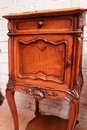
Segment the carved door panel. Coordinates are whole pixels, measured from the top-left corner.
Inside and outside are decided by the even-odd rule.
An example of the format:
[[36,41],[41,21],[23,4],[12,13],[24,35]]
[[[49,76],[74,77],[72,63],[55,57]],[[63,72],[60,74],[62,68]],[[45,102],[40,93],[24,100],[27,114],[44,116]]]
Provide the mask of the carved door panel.
[[41,86],[49,87],[57,89],[57,88],[61,88],[61,86],[65,88],[69,88],[70,86],[71,76],[71,72],[72,54],[72,47],[73,43],[72,40],[72,36],[70,36],[64,35],[66,36],[60,35],[29,35],[27,36],[15,36],[14,41],[14,54],[15,76],[15,80],[20,82],[28,84],[33,84],[34,86],[38,86],[36,85],[43,87]]

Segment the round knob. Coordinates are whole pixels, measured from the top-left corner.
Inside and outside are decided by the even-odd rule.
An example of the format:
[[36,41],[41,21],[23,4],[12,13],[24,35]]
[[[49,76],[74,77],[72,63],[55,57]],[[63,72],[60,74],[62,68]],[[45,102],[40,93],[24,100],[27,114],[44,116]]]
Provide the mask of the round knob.
[[43,24],[42,20],[41,22],[40,20],[38,23],[38,28],[41,28]]
[[71,61],[68,61],[66,65],[69,66],[71,66]]

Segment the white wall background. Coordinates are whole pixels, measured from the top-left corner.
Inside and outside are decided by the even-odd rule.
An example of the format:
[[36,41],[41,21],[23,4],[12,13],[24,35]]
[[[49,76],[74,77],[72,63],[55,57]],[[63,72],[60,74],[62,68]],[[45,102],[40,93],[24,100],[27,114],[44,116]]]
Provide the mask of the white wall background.
[[[29,11],[43,10],[52,9],[64,8],[71,7],[82,7],[87,8],[87,0],[0,0],[0,87],[3,94],[4,96],[5,94],[6,85],[8,78],[8,47],[7,43],[8,37],[6,34],[7,34],[7,20],[2,18],[2,15],[10,13],[20,12]],[[84,29],[84,39],[83,56],[83,64],[82,64],[84,80],[84,84],[81,97],[81,102],[79,118],[83,119],[81,118],[87,119],[87,24]],[[62,117],[67,118],[68,109],[66,109],[70,107],[66,104],[68,103],[63,103],[63,106],[62,103],[64,101],[58,101],[45,100],[41,101],[40,109],[45,113],[49,114],[52,113],[56,115],[58,115]],[[16,93],[17,97],[16,99],[17,101],[17,107],[20,109],[25,109],[25,113],[27,109],[34,110],[34,99],[28,96],[18,93]],[[87,22],[87,16],[86,18],[86,24]]]

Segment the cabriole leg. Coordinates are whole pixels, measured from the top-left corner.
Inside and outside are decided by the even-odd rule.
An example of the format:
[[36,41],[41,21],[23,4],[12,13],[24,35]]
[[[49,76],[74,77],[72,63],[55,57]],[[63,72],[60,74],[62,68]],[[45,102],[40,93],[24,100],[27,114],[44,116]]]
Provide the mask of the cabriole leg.
[[13,118],[14,122],[14,128],[15,126],[14,130],[19,130],[19,126],[18,117],[16,106],[14,98],[14,92],[11,90],[7,89],[6,91],[6,95],[7,101],[9,105]]
[[76,124],[77,116],[78,118],[79,105],[79,101],[77,100],[73,100],[75,101],[71,101],[70,104],[70,116],[67,130],[74,130]]

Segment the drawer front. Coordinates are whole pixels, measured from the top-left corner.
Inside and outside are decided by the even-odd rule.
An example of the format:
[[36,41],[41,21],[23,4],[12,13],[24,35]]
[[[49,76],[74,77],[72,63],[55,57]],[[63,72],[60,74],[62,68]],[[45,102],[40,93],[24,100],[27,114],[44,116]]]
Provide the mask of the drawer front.
[[57,36],[49,35],[32,35],[34,36],[28,35],[30,36],[16,36],[14,42],[14,65],[17,66],[13,68],[15,68],[15,80],[29,84],[38,84],[38,86],[46,86],[44,87],[50,86],[54,88],[61,87],[69,88],[70,87],[71,73],[72,47],[73,42],[72,41],[72,37],[70,36],[61,36],[55,35]]
[[64,31],[69,31],[73,30],[73,18],[68,16],[64,17],[47,17],[37,18],[22,20],[14,20],[14,32],[17,33],[15,32],[19,33],[17,32],[22,33],[27,33],[25,32],[29,33],[33,33],[37,32],[35,33],[46,32],[53,32],[51,33],[55,32]]

